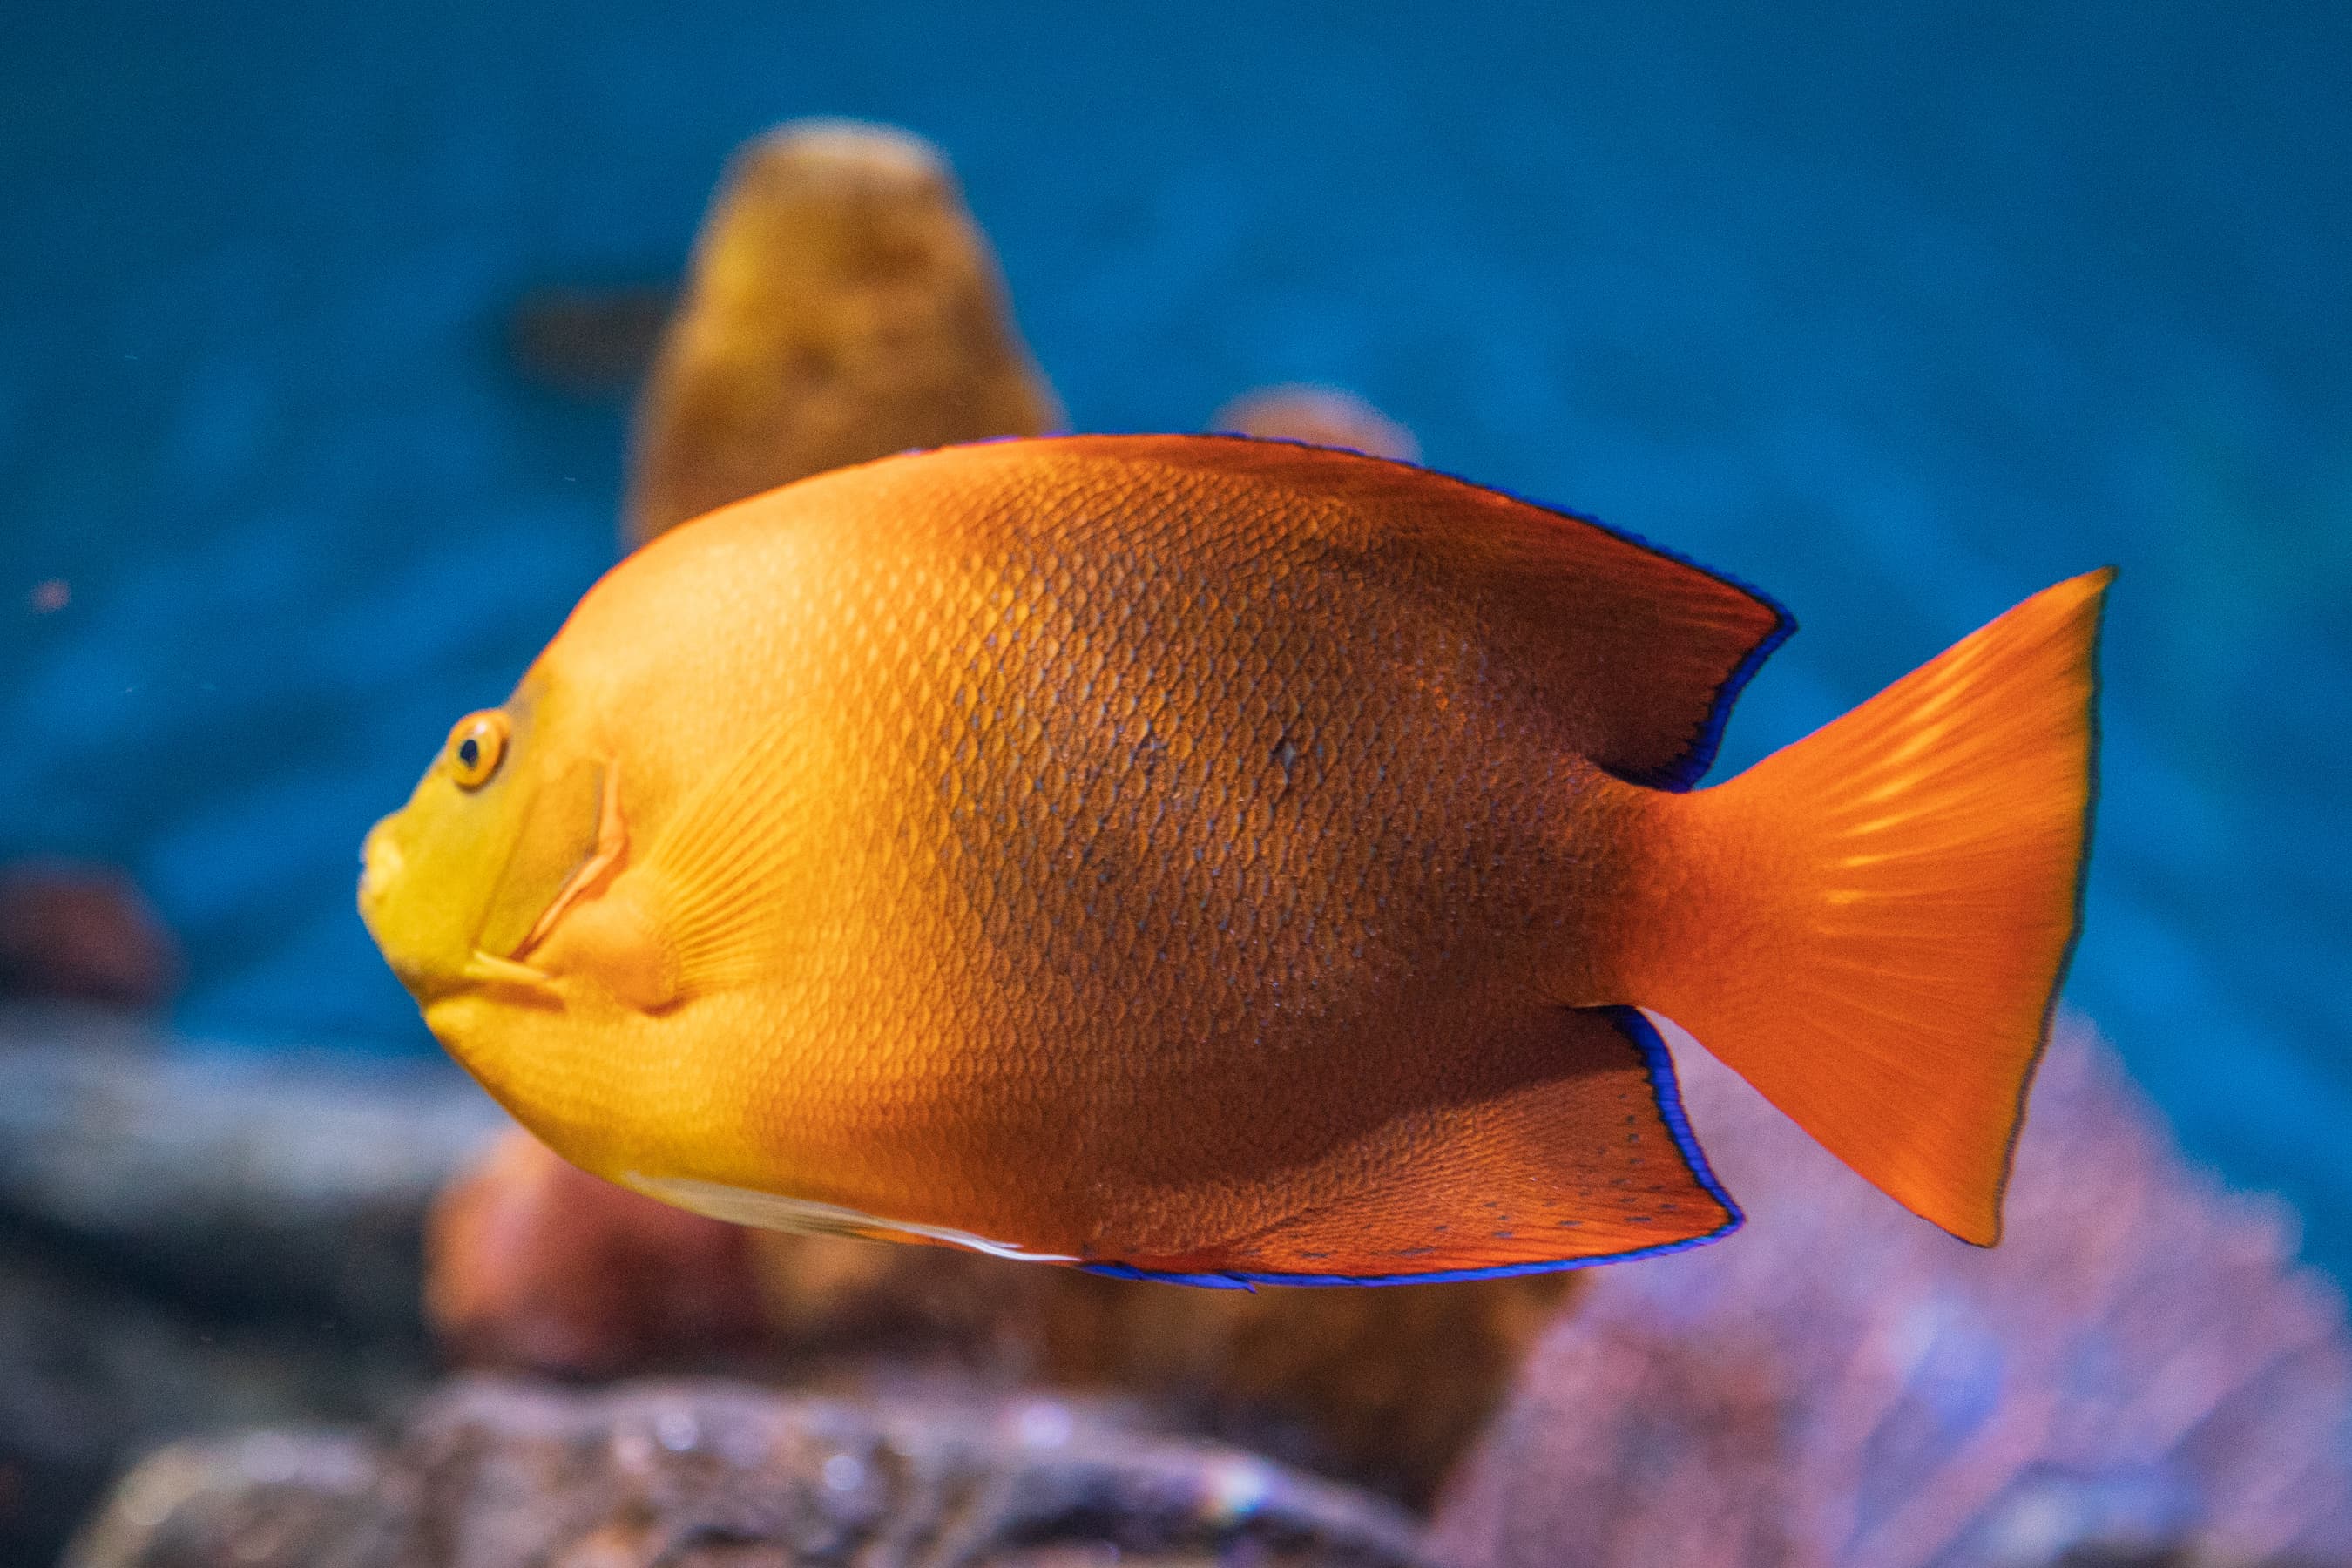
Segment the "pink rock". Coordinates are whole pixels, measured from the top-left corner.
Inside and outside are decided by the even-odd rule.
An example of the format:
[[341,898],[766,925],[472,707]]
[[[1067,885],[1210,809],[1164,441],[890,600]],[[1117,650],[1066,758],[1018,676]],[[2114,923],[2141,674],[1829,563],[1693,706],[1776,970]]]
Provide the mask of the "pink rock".
[[58,861],[30,861],[0,870],[0,996],[63,999],[150,1007],[168,1002],[179,985],[183,965],[177,943],[130,879],[110,868]]
[[625,1191],[570,1165],[522,1131],[515,1128],[440,1195],[427,1222],[425,1299],[428,1317],[446,1352],[463,1365],[598,1377],[746,1344],[762,1331],[758,1288],[742,1230]]
[[2003,1244],[1985,1252],[1948,1238],[1869,1188],[1685,1039],[1676,1043],[1695,1125],[1750,1224],[1722,1245],[1599,1271],[1580,1311],[1557,1324],[1530,1359],[1518,1392],[1448,1490],[1434,1535],[1439,1561],[1469,1568],[1656,1564],[2044,1564],[2076,1552],[2177,1552],[2216,1563],[2352,1561],[2352,1354],[2336,1291],[2294,1260],[2295,1224],[2279,1203],[2232,1192],[2188,1165],[2109,1049],[2080,1024],[2063,1025],[2043,1068],[2018,1153]]
[[1246,394],[1220,409],[1210,425],[1214,430],[1340,447],[1406,461],[1416,460],[1420,450],[1412,434],[1357,395],[1336,388],[1286,384]]

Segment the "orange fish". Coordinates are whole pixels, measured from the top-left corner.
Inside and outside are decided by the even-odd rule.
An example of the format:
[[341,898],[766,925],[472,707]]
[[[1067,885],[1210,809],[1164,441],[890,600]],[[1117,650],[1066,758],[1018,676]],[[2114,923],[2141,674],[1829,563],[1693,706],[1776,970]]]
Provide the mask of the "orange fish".
[[2076,921],[2094,760],[2094,648],[2107,571],[2049,588],[1843,718],[1719,786],[1697,790],[1736,693],[1792,623],[1766,598],[1598,525],[1401,463],[1225,437],[1100,437],[968,445],[834,471],[722,509],[650,543],[593,588],[504,707],[462,720],[407,805],[369,836],[361,908],[436,1037],[529,1128],[575,1163],[635,1190],[730,1220],[908,1239],[1192,1282],[1375,1282],[1567,1267],[1696,1244],[1739,1223],[1679,1112],[1671,1061],[1642,1008],[1675,1020],[1896,1201],[1971,1242],[1995,1241],[2011,1148]]

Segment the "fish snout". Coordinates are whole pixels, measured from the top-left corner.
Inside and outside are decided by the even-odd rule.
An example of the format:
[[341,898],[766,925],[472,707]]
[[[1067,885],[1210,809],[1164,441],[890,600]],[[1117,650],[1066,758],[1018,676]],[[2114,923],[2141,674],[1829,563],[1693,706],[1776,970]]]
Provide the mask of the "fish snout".
[[436,908],[414,877],[409,876],[410,858],[397,829],[399,813],[377,823],[363,840],[357,902],[362,920],[394,973],[421,1002],[446,990],[456,965],[446,953],[434,918]]
[[403,868],[403,856],[391,829],[393,819],[388,817],[375,824],[363,841],[361,857],[362,868],[358,889],[358,905],[364,922],[374,931],[377,925],[377,916]]

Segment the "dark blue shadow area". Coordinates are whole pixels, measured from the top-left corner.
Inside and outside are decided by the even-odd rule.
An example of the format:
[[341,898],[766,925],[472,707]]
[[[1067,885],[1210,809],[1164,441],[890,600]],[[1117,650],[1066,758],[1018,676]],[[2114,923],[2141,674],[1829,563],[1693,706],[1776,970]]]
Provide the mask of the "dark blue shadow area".
[[[359,836],[404,795],[456,714],[499,697],[611,555],[622,416],[527,385],[501,357],[502,312],[534,284],[673,274],[727,151],[777,119],[825,111],[901,121],[946,146],[1003,256],[1025,331],[1083,429],[1197,428],[1234,392],[1297,378],[1352,386],[1415,429],[1435,466],[1580,510],[1734,573],[1790,605],[1807,627],[1760,675],[1727,739],[1727,769],[1830,717],[2034,589],[2104,561],[2124,565],[2108,630],[2107,788],[2074,1000],[2115,1036],[2199,1152],[2305,1205],[2324,1258],[2352,1264],[2352,1018],[2343,911],[2351,907],[2352,142],[2341,107],[2352,16],[2342,5],[2129,5],[1475,6],[930,6],[133,5],[14,7],[0,34],[0,855],[67,851],[129,865],[191,942],[190,1026],[245,1037],[334,1037],[424,1049],[427,1042],[350,910]],[[67,582],[67,606],[36,614],[36,584]]]

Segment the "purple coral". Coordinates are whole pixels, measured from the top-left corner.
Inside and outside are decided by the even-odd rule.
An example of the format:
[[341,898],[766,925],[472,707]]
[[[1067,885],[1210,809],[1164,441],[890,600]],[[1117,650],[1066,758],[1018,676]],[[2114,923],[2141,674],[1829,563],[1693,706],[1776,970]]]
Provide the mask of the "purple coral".
[[2066,1024],[2048,1053],[2019,1149],[2002,1246],[1977,1251],[1898,1210],[1694,1047],[1677,1041],[1694,1121],[1751,1223],[1724,1246],[1601,1271],[1584,1304],[1538,1347],[1517,1395],[1451,1489],[1434,1539],[1442,1561],[1478,1568],[1665,1564],[2048,1564],[2074,1552],[2188,1552],[2202,1563],[2352,1561],[2352,1355],[2336,1291],[2294,1260],[2294,1222],[2276,1202],[2231,1192],[2186,1164],[2108,1048],[2081,1025]]

